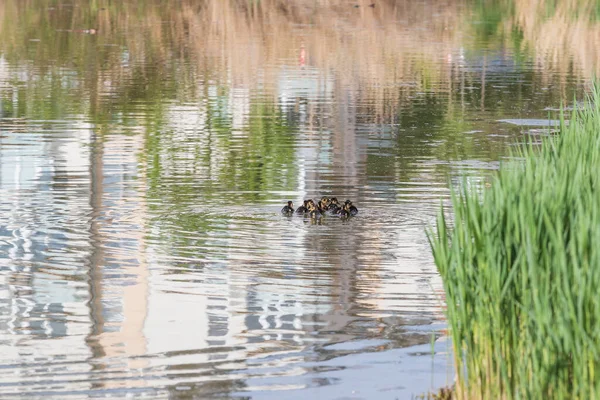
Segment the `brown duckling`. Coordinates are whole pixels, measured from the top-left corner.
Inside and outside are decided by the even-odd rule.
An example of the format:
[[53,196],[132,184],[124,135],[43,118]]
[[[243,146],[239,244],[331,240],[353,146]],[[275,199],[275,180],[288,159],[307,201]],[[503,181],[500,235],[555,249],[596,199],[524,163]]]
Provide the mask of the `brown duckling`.
[[347,209],[351,216],[354,216],[358,214],[358,209],[354,206],[350,200],[346,200],[344,209],[345,208]]
[[292,201],[288,201],[286,206],[283,207],[281,211],[282,214],[286,216],[290,216],[293,215],[294,212],[293,203]]
[[309,202],[307,206],[309,211],[308,212],[308,216],[310,216],[312,218],[320,218],[321,216],[321,212],[317,207],[314,202]]
[[340,208],[337,214],[342,219],[346,219],[350,218],[350,212],[348,209],[348,205],[346,204],[341,208]]
[[341,207],[336,197],[332,197],[330,200],[330,203],[327,211],[331,214],[339,214]]
[[296,214],[304,214],[308,212],[308,204],[309,200],[304,200],[302,205],[296,209]]
[[321,213],[323,213],[328,210],[329,205],[330,201],[328,197],[324,196],[321,200],[318,201],[317,206],[317,207]]

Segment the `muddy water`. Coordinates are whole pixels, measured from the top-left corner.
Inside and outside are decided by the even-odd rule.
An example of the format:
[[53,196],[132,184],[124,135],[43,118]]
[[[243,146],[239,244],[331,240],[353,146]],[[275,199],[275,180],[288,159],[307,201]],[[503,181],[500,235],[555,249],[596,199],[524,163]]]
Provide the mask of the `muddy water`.
[[[449,186],[463,175],[486,181],[513,144],[548,133],[552,126],[542,123],[563,103],[581,99],[597,66],[598,24],[594,18],[576,19],[581,10],[560,7],[533,9],[518,0],[511,8],[500,2],[390,2],[301,1],[295,6],[276,0],[251,3],[230,1],[182,2],[176,6],[155,2],[6,2],[0,8],[0,398],[88,398],[97,397],[297,399],[312,398],[404,399],[450,383],[453,375],[445,334],[443,287],[429,253],[425,231],[448,196]],[[282,205],[324,195],[353,200],[360,213],[352,219],[281,217]],[[559,25],[564,35],[551,43],[543,40]],[[560,45],[575,37],[579,46]]]

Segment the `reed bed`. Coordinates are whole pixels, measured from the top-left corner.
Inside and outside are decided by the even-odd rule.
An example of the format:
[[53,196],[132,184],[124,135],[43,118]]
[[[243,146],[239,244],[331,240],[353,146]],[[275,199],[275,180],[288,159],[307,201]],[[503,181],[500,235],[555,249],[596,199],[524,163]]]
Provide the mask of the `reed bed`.
[[600,72],[600,3],[596,0],[564,0],[560,1],[546,0],[515,0],[513,4],[514,8],[514,15],[505,19],[503,25],[506,31],[518,31],[522,32],[524,40],[533,51],[536,64],[543,70],[557,70],[563,72],[575,69],[580,75],[591,76]]
[[435,261],[443,280],[446,294],[448,319],[454,347],[457,378],[454,395],[459,399],[600,399],[600,228],[600,90],[596,86],[583,108],[573,111],[568,125],[561,123],[560,133],[547,138],[539,145],[528,144],[512,155],[517,159],[502,165],[490,188],[480,191],[466,185],[452,193],[453,221],[449,223],[441,210],[436,228],[428,234]]

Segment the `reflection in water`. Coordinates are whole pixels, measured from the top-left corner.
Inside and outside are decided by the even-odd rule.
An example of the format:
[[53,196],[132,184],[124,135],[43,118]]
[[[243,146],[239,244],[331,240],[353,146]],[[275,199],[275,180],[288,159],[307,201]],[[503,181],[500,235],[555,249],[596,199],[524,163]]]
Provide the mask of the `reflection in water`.
[[[0,368],[0,397],[83,397],[102,396],[280,398],[359,396],[366,398],[405,398],[451,381],[445,341],[436,342],[432,360],[430,339],[444,334],[443,287],[432,263],[424,230],[448,194],[448,182],[465,173],[483,181],[523,133],[538,135],[541,128],[507,124],[501,120],[545,120],[549,111],[582,94],[591,73],[598,70],[598,20],[577,15],[599,15],[592,1],[531,7],[529,2],[438,2],[356,1],[228,1],[184,2],[61,3],[45,0],[0,3]],[[278,215],[284,202],[323,195],[351,198],[362,211],[349,221],[326,217],[320,223]],[[559,46],[541,39],[560,24],[559,44],[573,40],[582,45]]]

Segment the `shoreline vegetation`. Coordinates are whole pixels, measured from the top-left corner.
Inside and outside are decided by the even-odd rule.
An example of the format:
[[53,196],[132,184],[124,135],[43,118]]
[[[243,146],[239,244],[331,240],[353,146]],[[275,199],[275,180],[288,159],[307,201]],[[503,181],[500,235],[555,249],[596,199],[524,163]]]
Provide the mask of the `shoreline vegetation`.
[[447,314],[453,345],[456,370],[453,399],[586,399],[597,398],[600,393],[600,304],[597,297],[600,291],[600,177],[600,88],[596,83],[583,107],[572,112],[568,126],[562,113],[559,133],[544,138],[540,144],[529,143],[512,154],[514,160],[502,164],[490,188],[475,190],[467,183],[452,193],[453,219],[448,221],[442,208],[435,228],[428,233],[436,265],[443,279],[447,304]]

